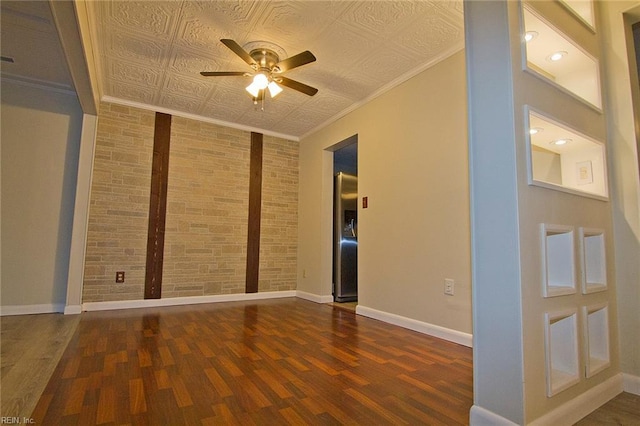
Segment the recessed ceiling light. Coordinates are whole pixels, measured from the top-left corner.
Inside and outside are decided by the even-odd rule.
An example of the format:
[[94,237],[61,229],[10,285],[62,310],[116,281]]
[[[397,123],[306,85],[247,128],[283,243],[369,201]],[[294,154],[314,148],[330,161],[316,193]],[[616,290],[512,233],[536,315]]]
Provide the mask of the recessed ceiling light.
[[532,135],[536,135],[534,134],[540,133],[544,131],[544,129],[539,127],[534,127],[529,130],[529,134]]
[[556,139],[558,140],[551,141],[550,144],[559,146],[564,145],[572,141],[571,139]]
[[524,36],[525,42],[529,42],[536,38],[538,36],[538,32],[534,31],[527,31]]
[[557,51],[559,52],[555,52],[548,57],[548,60],[555,62],[559,61],[568,55],[569,54],[565,51]]

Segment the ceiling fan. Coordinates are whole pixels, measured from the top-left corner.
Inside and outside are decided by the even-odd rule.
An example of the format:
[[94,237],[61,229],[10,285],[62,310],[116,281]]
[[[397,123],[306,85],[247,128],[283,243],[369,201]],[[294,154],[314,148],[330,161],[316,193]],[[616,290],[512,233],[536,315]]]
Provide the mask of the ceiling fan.
[[206,77],[231,76],[240,76],[253,77],[253,82],[245,89],[252,95],[255,104],[258,100],[263,100],[267,89],[272,97],[276,96],[283,90],[280,85],[290,88],[310,96],[316,95],[318,89],[281,75],[290,70],[315,61],[316,57],[308,50],[291,57],[281,60],[274,50],[267,48],[256,48],[248,52],[236,42],[230,39],[221,39],[220,41],[253,68],[253,72],[235,71],[203,71],[199,74]]

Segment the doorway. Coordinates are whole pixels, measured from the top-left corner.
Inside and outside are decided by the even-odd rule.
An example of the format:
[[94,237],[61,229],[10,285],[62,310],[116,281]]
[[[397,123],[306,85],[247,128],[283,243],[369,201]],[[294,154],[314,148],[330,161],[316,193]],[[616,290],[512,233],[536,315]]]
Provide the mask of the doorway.
[[358,178],[357,155],[358,151],[357,134],[335,145],[333,165],[334,179],[333,216],[333,283],[332,294],[335,303],[356,303],[358,298],[358,225],[358,193],[357,186]]

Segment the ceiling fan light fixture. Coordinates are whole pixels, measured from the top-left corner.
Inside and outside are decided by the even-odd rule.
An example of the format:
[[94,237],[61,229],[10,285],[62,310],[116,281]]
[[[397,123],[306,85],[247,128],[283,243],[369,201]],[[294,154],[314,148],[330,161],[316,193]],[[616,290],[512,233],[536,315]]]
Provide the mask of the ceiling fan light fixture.
[[[269,89],[272,99],[282,91],[284,86],[309,96],[313,96],[317,93],[318,89],[280,75],[288,71],[316,61],[316,57],[308,50],[282,60],[279,58],[287,55],[283,49],[271,43],[263,42],[252,42],[242,47],[235,41],[231,39],[222,39],[219,41],[236,54],[253,69],[253,73],[247,73],[239,71],[203,71],[199,73],[205,77],[242,76],[253,76],[251,83],[245,88],[255,102],[264,101],[265,90]],[[247,51],[249,45],[256,47]]]
[[261,89],[256,85],[255,81],[250,84],[250,85],[246,87],[246,91],[254,98],[257,98]]
[[268,87],[269,81],[268,77],[262,72],[255,75],[253,80],[253,84],[254,84],[261,90],[262,90]]
[[252,83],[245,88],[254,98],[258,96],[259,92],[267,88],[269,84],[269,79],[264,73],[260,72],[254,76]]
[[269,92],[272,98],[275,98],[278,94],[282,92],[283,90],[276,82],[272,81],[268,84],[268,86]]

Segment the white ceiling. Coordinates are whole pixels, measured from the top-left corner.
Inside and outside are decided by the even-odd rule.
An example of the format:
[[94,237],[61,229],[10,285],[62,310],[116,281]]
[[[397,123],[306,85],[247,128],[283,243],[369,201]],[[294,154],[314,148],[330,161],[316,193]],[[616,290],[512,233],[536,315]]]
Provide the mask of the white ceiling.
[[34,84],[44,85],[62,90],[73,90],[73,86],[63,54],[62,49],[48,3],[44,1],[11,1],[1,0],[0,5],[0,31],[2,56],[12,58],[14,63],[1,62],[1,68],[2,77]]
[[[145,105],[182,114],[189,114],[296,139],[340,116],[390,87],[395,85],[463,47],[463,8],[461,0],[339,1],[175,1],[104,1],[86,2],[91,24],[91,38],[99,76],[98,85],[104,97]],[[201,77],[199,71],[251,71],[248,65],[220,42],[223,37],[233,39],[243,46],[250,42],[263,41],[279,45],[289,57],[308,49],[317,57],[317,61],[287,72],[286,76],[320,89],[312,98],[288,88],[275,99],[266,98],[263,111],[255,106],[244,89],[250,81],[245,77]],[[3,52],[5,56],[5,12],[2,20]],[[10,20],[23,19],[14,13]],[[37,46],[32,46],[34,55],[38,52]],[[7,2],[2,1],[3,13]]]

